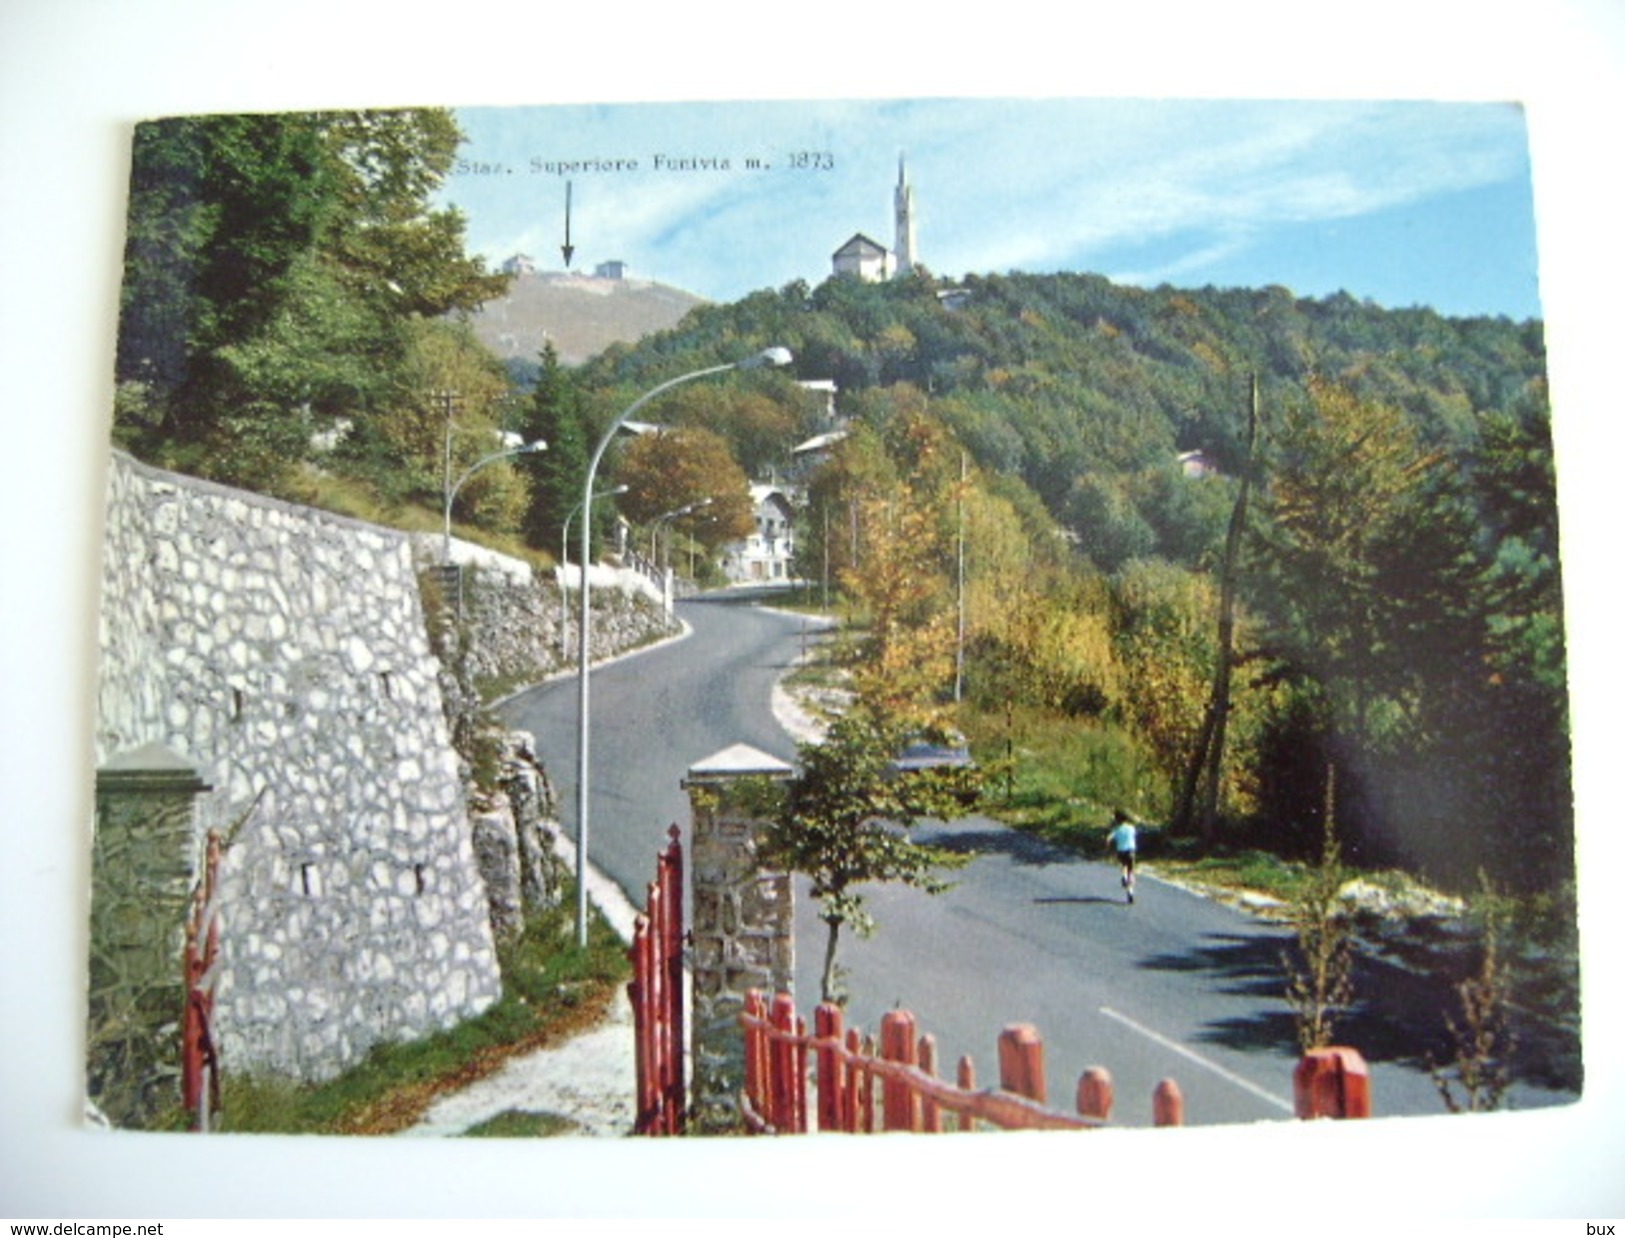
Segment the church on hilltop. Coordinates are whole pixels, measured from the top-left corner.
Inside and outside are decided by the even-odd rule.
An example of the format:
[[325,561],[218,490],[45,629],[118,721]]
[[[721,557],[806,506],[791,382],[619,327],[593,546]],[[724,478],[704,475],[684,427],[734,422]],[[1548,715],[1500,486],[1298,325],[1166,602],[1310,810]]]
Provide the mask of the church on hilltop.
[[912,272],[918,261],[912,186],[908,183],[905,160],[900,155],[898,181],[894,194],[894,249],[889,250],[863,233],[856,233],[832,255],[833,270],[836,275],[849,274],[870,282],[883,282]]

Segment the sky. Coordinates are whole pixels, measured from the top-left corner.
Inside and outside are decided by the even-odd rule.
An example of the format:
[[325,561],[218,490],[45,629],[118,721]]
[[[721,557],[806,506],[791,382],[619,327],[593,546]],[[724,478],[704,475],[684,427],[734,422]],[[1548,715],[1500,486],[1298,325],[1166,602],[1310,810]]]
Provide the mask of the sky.
[[573,270],[591,272],[601,261],[624,260],[632,277],[656,280],[717,301],[801,279],[815,285],[830,274],[832,252],[858,231],[891,248],[894,241],[892,197],[902,160],[913,188],[919,261],[938,276],[1079,270],[1131,285],[1285,287],[1304,297],[1349,293],[1392,309],[1424,305],[1451,316],[1541,317],[1528,137],[1522,108],[1500,103],[924,98],[806,102],[633,104],[459,109],[466,142],[438,200],[465,213],[469,249],[495,264],[526,253],[544,270],[562,270],[567,195]]

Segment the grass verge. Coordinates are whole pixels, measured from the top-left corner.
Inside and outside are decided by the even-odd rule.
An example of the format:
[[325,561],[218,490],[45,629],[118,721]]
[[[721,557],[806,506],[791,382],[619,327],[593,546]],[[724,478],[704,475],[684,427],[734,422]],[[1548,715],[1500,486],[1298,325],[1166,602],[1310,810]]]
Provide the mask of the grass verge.
[[[281,1078],[236,1076],[224,1081],[219,1131],[290,1134],[393,1134],[417,1123],[434,1099],[488,1076],[514,1056],[557,1043],[596,1024],[630,974],[625,945],[603,920],[595,915],[585,950],[576,945],[573,929],[574,892],[567,890],[554,908],[529,915],[523,937],[499,949],[504,995],[481,1015],[420,1040],[376,1046],[362,1063],[328,1082],[304,1085]],[[568,1133],[564,1119],[542,1121],[540,1115],[526,1115],[526,1134]]]

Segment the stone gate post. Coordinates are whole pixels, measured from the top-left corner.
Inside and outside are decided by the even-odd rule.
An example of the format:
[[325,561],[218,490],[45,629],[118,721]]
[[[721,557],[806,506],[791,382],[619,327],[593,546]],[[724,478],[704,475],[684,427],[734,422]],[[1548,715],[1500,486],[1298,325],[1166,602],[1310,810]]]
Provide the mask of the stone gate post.
[[92,883],[87,1088],[89,1098],[114,1126],[142,1127],[179,1105],[181,1023],[186,999],[183,950],[194,872],[193,808],[196,796],[211,789],[185,759],[162,745],[152,744],[116,755],[97,771]]
[[693,830],[690,862],[693,888],[692,937],[693,1012],[690,1130],[700,1134],[738,1131],[738,1097],[744,1083],[744,1039],[737,1021],[748,990],[791,993],[794,961],[792,887],[787,873],[762,871],[759,860],[761,820],[760,780],[783,781],[794,775],[793,767],[742,743],[715,754],[691,768],[683,784],[690,796]]

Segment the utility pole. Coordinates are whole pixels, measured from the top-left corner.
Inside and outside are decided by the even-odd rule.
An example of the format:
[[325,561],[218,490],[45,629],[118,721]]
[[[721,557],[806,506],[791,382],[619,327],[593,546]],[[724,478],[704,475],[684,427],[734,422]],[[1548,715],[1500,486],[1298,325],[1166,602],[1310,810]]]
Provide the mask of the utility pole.
[[960,486],[957,498],[958,529],[957,546],[957,603],[958,607],[954,699],[956,704],[962,701],[963,692],[966,620],[965,567],[966,552],[964,495],[968,477],[968,454],[962,450]]

